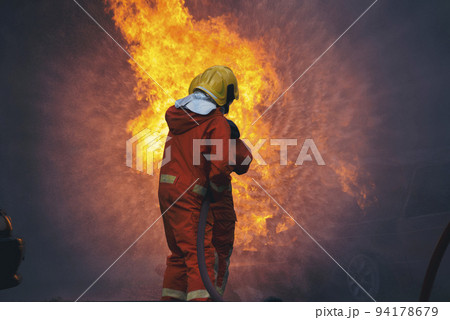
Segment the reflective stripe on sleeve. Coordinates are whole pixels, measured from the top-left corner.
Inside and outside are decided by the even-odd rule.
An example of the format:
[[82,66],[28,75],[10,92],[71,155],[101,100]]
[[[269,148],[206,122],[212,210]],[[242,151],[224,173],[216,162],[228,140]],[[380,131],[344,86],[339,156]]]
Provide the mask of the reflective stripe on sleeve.
[[176,178],[177,177],[172,175],[166,174],[161,174],[160,177],[160,182],[173,184],[175,182]]
[[170,297],[178,299],[184,301],[186,301],[187,296],[185,292],[183,291],[166,288],[163,288],[162,291],[162,297]]
[[193,192],[198,194],[202,196],[205,196],[207,192],[207,189],[204,187],[200,185],[196,184],[193,188],[192,190]]
[[210,298],[210,296],[207,290],[197,290],[189,292],[188,291],[187,297],[187,301],[194,300],[192,299],[206,298]]

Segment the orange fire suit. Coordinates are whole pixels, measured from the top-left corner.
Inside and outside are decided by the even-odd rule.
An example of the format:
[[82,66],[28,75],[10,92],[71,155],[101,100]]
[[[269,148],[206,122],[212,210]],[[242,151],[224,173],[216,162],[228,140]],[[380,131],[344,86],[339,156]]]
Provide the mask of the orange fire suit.
[[[178,109],[173,106],[166,111],[166,120],[170,129],[165,147],[164,159],[171,158],[161,168],[159,190],[159,205],[162,213],[166,238],[171,254],[167,259],[167,266],[164,276],[163,285],[162,300],[173,300],[204,301],[209,299],[209,295],[203,285],[199,271],[197,260],[196,243],[200,208],[208,187],[211,188],[213,199],[221,199],[225,190],[229,189],[231,179],[230,175],[234,167],[229,164],[229,148],[230,128],[225,118],[218,108],[206,115],[200,115],[185,109]],[[205,259],[211,282],[215,282],[214,266],[215,260],[214,248],[212,244],[212,232],[213,216],[209,213],[205,235]],[[214,145],[201,145],[200,150],[199,164],[194,164],[194,139],[216,139],[222,141],[223,158],[206,160],[205,155],[215,155],[218,151]]]
[[[231,185],[230,188],[224,192],[224,195],[221,200],[211,203],[210,210],[214,218],[212,241],[215,251],[215,285],[218,292],[223,296],[228,278],[230,260],[233,249],[234,239],[235,224],[237,220],[233,200]],[[235,161],[234,172],[240,175],[246,173],[253,158],[250,152],[242,140],[236,138],[236,149],[231,148],[231,152],[235,151],[235,155],[230,155]]]

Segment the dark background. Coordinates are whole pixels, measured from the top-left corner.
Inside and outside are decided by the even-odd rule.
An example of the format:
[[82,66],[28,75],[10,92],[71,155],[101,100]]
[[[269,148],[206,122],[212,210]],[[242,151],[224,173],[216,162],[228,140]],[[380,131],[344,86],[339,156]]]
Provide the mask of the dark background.
[[[120,197],[124,189],[144,190],[153,186],[142,176],[130,176],[130,171],[122,164],[124,143],[129,137],[125,122],[137,116],[141,107],[134,97],[134,76],[128,64],[126,55],[71,1],[1,1],[0,7],[0,205],[13,219],[14,233],[26,239],[26,258],[19,269],[25,280],[18,287],[0,292],[0,301],[75,300],[89,285],[159,214],[154,199],[147,199],[144,191],[138,191],[136,197],[123,199],[120,206],[108,205],[102,197]],[[381,159],[414,157],[414,150],[440,150],[450,147],[450,19],[450,3],[446,1],[386,1],[380,0],[323,59],[332,59],[335,51],[355,52],[356,56],[343,58],[368,79],[368,93],[375,106],[370,112],[379,121],[374,130],[366,132],[369,142],[367,155]],[[165,246],[160,223],[146,239],[157,243],[153,249],[138,244],[129,252],[133,257],[119,262],[86,296],[86,300],[135,300],[158,299],[161,273],[157,268],[164,264]],[[322,1],[310,9],[312,21],[318,18],[331,35],[312,49],[317,57],[371,2],[342,1]],[[279,28],[283,37],[273,38],[269,46],[279,41],[279,46],[294,48],[298,45],[294,33],[283,33],[285,27],[291,30],[306,23],[298,18],[295,9],[304,6],[302,1],[278,4],[263,0],[255,10],[268,13],[248,37],[255,37],[271,28]],[[187,0],[187,6],[196,18],[218,15],[226,12],[238,17],[251,15],[252,2],[228,1],[226,5]],[[293,51],[288,59],[289,73],[278,65],[286,84],[291,83],[312,61],[302,59],[302,52]],[[102,3],[81,3],[117,39],[122,39]],[[103,215],[110,215],[111,224],[95,218],[100,209]],[[154,208],[147,215],[138,217],[139,208]],[[106,172],[99,178],[88,174],[92,169]],[[96,157],[86,157],[91,151]],[[313,40],[315,30],[309,31]],[[275,117],[277,110],[267,117]]]

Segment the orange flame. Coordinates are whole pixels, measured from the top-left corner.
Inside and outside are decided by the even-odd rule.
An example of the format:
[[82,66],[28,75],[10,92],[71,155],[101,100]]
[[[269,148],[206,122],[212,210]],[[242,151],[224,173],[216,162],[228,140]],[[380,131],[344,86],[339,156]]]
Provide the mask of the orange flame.
[[[135,60],[130,62],[137,78],[136,95],[138,100],[148,102],[148,107],[135,119],[129,121],[127,128],[130,133],[134,135],[146,128],[160,132],[167,132],[167,126],[164,119],[165,111],[174,101],[187,95],[189,85],[194,76],[213,65],[229,65],[238,77],[241,98],[232,104],[231,116],[241,130],[242,136],[253,142],[269,131],[262,120],[251,131],[247,130],[257,114],[256,107],[275,99],[273,94],[280,91],[279,79],[270,61],[275,61],[264,49],[262,40],[252,41],[244,39],[234,30],[232,22],[223,17],[212,18],[198,21],[194,20],[182,0],[156,1],[151,3],[143,0],[108,0],[109,8],[113,13],[113,19],[129,45],[128,50]],[[236,244],[249,244],[255,235],[266,235],[265,219],[272,216],[268,209],[256,210],[249,205],[242,206],[251,199],[246,183],[240,179],[234,182],[235,203],[238,209],[251,210],[252,214],[239,217]],[[157,156],[161,157],[161,147]]]
[[[135,90],[137,99],[148,103],[148,107],[136,118],[128,122],[127,129],[133,136],[146,128],[158,132],[167,132],[167,127],[164,117],[166,109],[178,99],[187,95],[189,85],[194,76],[213,65],[226,65],[232,68],[238,79],[241,98],[233,103],[229,116],[240,128],[243,137],[255,143],[262,137],[269,137],[270,127],[263,117],[253,126],[249,125],[258,117],[259,107],[266,106],[277,98],[282,84],[272,63],[277,60],[264,49],[264,40],[250,41],[238,35],[236,24],[228,17],[221,16],[202,20],[195,20],[186,7],[183,0],[152,1],[140,0],[105,0],[116,24],[128,44],[128,50],[134,59],[129,61],[136,75],[137,83]],[[272,240],[265,239],[268,233],[266,220],[275,217],[279,211],[270,198],[261,192],[249,177],[240,177],[234,180],[233,189],[238,220],[236,235],[236,245],[248,250],[257,250],[258,243],[262,238],[265,244],[273,244]],[[357,191],[358,167],[343,163],[329,165],[338,178],[342,191],[355,197],[361,207],[366,206],[368,197],[365,190]],[[252,164],[250,175],[258,175],[270,190],[278,189],[289,197],[289,191],[272,177],[279,177],[282,169],[277,166],[264,166]],[[282,233],[295,224],[287,215],[281,214],[273,233]],[[295,178],[295,174],[283,170],[284,181]],[[267,155],[268,151],[263,147],[260,154],[266,153],[265,159],[279,157],[277,153]],[[327,145],[327,138],[322,135],[317,137],[319,145]],[[162,149],[159,144],[156,157],[156,161],[162,157]]]

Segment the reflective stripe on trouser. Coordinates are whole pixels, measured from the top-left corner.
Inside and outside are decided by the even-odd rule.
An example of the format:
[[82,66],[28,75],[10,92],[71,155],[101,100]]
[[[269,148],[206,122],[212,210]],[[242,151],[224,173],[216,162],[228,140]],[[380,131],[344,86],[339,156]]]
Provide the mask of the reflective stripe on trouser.
[[178,290],[176,290],[168,288],[163,288],[162,293],[162,297],[169,297],[184,301],[186,301],[187,297],[187,296],[186,292]]
[[[163,288],[185,292],[187,300],[204,299],[209,298],[200,290],[205,290],[198,268],[196,243],[200,209],[203,198],[193,192],[186,192],[176,203],[175,200],[184,192],[186,187],[168,183],[161,183],[159,189],[159,199],[161,211],[163,212],[167,211],[163,216],[163,221],[166,238],[171,254],[167,259],[167,267],[164,275]],[[214,283],[214,248],[212,245],[212,219],[208,218],[205,234],[205,259],[207,268],[212,282]]]
[[215,248],[215,272],[216,274],[215,285],[218,292],[223,295],[227,283],[229,272],[230,258],[233,250],[234,236],[235,222],[226,220],[219,220],[214,222],[213,231],[213,237],[212,241]]
[[[233,249],[231,248],[228,255],[227,255],[225,259],[221,258],[219,258],[219,256],[216,252],[215,273],[216,279],[215,281],[215,285],[217,292],[221,295],[225,294],[224,293],[228,278],[229,274],[229,271],[230,259]],[[219,267],[220,269],[220,274],[219,271]]]
[[187,296],[187,300],[190,301],[198,299],[205,299],[210,298],[210,296],[206,289],[200,289],[202,290],[197,290],[189,292],[188,292]]

